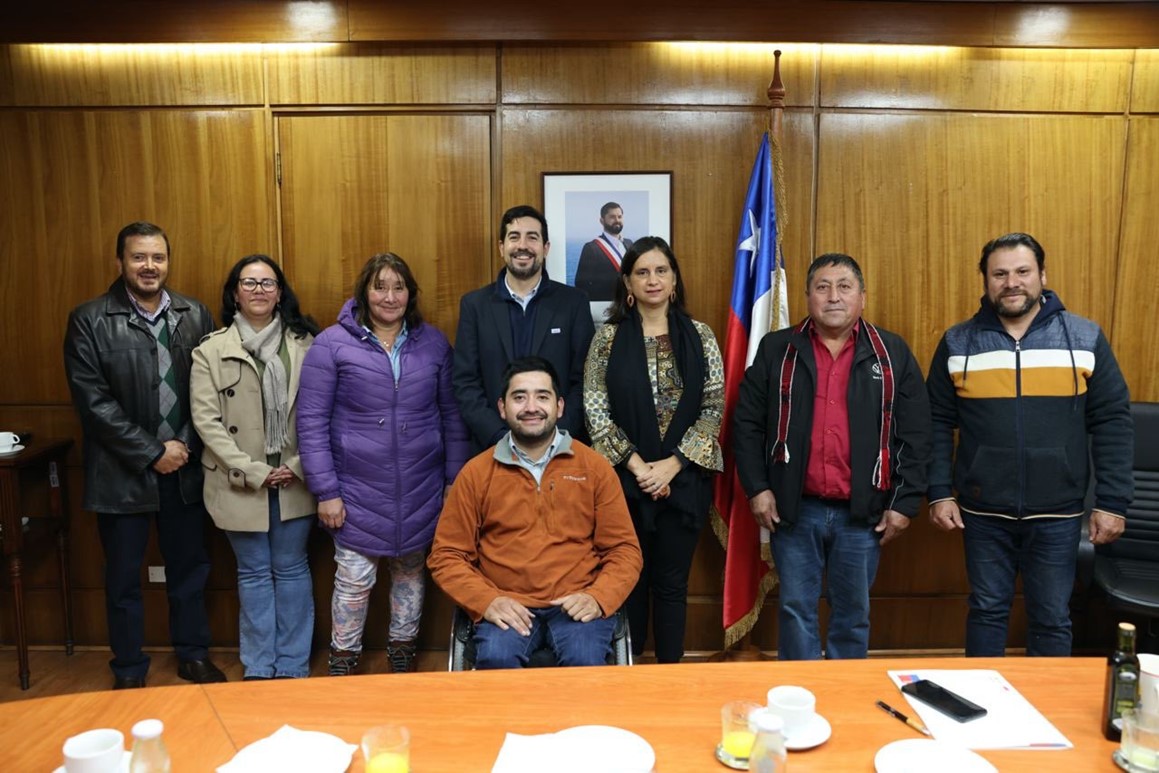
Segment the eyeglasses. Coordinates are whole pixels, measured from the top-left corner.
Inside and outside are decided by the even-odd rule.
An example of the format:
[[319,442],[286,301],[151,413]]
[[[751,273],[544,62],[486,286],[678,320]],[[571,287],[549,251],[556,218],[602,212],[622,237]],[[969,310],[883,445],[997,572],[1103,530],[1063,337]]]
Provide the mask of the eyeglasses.
[[277,289],[279,286],[277,279],[267,278],[259,280],[249,277],[240,279],[238,283],[241,288],[248,292],[255,292],[259,287],[266,292],[271,292]]

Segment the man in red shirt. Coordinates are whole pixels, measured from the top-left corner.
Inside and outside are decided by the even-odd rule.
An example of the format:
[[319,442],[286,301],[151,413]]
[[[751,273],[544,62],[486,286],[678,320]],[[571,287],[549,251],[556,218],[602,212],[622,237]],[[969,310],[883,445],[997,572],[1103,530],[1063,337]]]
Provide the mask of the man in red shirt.
[[925,488],[931,421],[922,373],[903,338],[861,319],[865,301],[864,277],[856,261],[847,255],[832,252],[814,259],[807,274],[808,318],[798,325],[765,335],[740,387],[733,435],[738,474],[758,523],[770,532],[770,544],[780,579],[779,652],[780,659],[821,659],[818,607],[823,581],[827,579],[827,599],[831,611],[824,653],[827,658],[859,658],[867,655],[869,628],[869,590],[875,578],[881,547],[899,535],[918,511]]

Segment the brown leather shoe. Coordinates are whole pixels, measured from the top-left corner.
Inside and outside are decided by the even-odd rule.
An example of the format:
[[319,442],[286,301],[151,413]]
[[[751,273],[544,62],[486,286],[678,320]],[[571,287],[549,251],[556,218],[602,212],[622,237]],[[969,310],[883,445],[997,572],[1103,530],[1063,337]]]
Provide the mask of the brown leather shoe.
[[197,684],[218,683],[228,681],[223,672],[214,665],[210,659],[182,661],[179,665],[177,673],[180,678]]

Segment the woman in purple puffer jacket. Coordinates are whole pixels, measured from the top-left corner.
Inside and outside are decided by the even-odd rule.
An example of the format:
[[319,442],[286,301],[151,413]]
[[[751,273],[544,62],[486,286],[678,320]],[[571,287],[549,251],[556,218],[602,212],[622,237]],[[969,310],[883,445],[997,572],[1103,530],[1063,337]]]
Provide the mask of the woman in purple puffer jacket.
[[318,501],[318,518],[334,538],[336,571],[332,603],[332,634],[329,664],[330,675],[350,675],[358,665],[370,593],[374,586],[379,558],[386,557],[392,580],[388,659],[392,672],[412,671],[425,587],[424,564],[442,505],[444,492],[467,459],[469,441],[451,388],[452,350],[444,334],[422,320],[417,307],[418,286],[406,262],[391,252],[373,256],[363,269],[335,324],[319,334],[304,359],[297,405],[299,449],[307,485]]

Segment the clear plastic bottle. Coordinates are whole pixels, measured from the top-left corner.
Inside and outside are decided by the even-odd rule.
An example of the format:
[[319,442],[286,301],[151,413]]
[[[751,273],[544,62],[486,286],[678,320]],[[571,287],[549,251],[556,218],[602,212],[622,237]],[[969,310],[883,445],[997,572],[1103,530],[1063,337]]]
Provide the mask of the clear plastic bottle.
[[753,712],[750,716],[750,727],[757,734],[749,758],[749,773],[784,773],[788,770],[787,755],[783,733],[783,721],[781,717],[766,710]]
[[129,768],[129,773],[170,773],[170,757],[162,737],[164,726],[160,719],[146,719],[138,722],[132,727],[133,745]]

